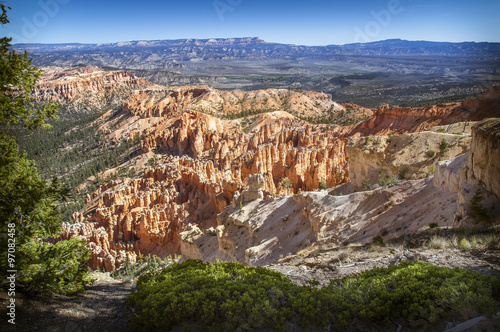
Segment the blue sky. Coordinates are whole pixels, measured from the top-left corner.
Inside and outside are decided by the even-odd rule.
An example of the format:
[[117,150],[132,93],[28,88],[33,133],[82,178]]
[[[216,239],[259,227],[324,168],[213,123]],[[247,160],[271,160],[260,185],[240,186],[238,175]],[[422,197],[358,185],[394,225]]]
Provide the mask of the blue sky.
[[259,37],[269,42],[311,45],[343,44],[357,42],[366,42],[394,38],[413,40],[448,41],[452,42],[471,41],[481,41],[500,42],[500,1],[494,0],[342,0],[283,1],[279,0],[179,0],[173,1],[131,0],[2,0],[13,9],[8,14],[11,23],[2,28],[2,35],[13,37],[13,43],[29,42],[34,43],[100,43],[137,40],[196,38]]

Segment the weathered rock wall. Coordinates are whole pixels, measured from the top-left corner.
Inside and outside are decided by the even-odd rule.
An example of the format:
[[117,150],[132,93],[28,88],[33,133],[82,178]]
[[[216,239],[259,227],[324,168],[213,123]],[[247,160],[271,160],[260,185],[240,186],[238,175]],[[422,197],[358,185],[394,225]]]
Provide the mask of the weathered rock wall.
[[349,157],[349,174],[352,185],[355,190],[360,190],[375,186],[379,183],[380,177],[390,177],[396,180],[414,179],[432,176],[439,160],[453,158],[468,151],[472,137],[465,135],[457,135],[429,132],[416,133],[397,135],[360,137],[351,139],[346,147],[346,152]]
[[500,119],[496,118],[492,118],[480,122],[472,127],[472,140],[471,151],[469,161],[470,175],[485,186],[485,189],[493,193],[500,199]]
[[500,176],[499,164],[500,160],[500,119],[494,118],[479,122],[472,127],[472,136],[471,147],[469,152],[456,158],[438,163],[434,179],[435,185],[446,189],[457,194],[457,209],[455,213],[455,220],[465,223],[490,222],[500,221],[500,202],[499,198]]

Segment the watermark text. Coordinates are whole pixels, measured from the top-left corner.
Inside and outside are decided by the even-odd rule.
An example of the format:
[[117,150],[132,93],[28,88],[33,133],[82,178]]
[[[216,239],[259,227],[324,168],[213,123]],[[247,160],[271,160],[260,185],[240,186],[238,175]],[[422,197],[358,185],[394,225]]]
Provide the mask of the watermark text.
[[22,37],[26,39],[31,39],[35,37],[39,32],[41,28],[45,27],[49,22],[51,18],[55,17],[59,12],[60,6],[66,4],[71,0],[39,0],[38,3],[40,10],[37,11],[29,18],[25,16],[21,18],[23,24],[21,30]]
[[218,15],[221,22],[224,21],[224,16],[227,12],[231,12],[244,1],[242,0],[214,0],[213,2],[213,6],[215,10]]
[[16,291],[16,278],[17,274],[16,265],[16,232],[15,223],[8,223],[8,231],[7,235],[8,239],[7,249],[8,271],[7,269],[8,291],[9,301],[7,307],[7,316],[9,317],[8,322],[11,324],[15,324],[16,308],[16,297],[15,299]]

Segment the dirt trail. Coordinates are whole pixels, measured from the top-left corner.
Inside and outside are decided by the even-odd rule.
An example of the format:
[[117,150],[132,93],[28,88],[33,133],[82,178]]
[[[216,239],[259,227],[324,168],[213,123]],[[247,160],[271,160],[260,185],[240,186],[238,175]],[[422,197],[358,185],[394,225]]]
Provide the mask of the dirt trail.
[[[123,283],[110,277],[108,273],[93,272],[91,276],[96,280],[93,286],[88,287],[87,293],[74,296],[56,296],[49,298],[34,297],[30,298],[21,294],[16,295],[16,325],[8,324],[4,325],[7,321],[3,320],[1,331],[41,331],[60,332],[101,331],[128,331],[130,310],[124,301],[135,285],[131,283]],[[2,317],[5,317],[5,305],[8,299],[7,294],[1,292],[0,297],[2,312]]]

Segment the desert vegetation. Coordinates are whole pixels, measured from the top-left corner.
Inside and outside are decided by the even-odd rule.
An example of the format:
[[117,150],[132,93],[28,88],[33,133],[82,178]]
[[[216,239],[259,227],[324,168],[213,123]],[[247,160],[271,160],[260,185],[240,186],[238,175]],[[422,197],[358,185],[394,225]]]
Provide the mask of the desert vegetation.
[[306,286],[297,286],[281,274],[259,267],[246,267],[234,262],[218,262],[210,264],[194,260],[188,260],[180,264],[175,264],[158,273],[146,275],[139,278],[136,292],[130,295],[128,302],[138,311],[132,319],[135,329],[142,330],[170,329],[180,325],[187,329],[193,326],[209,330],[252,331],[257,329],[288,330],[294,325],[303,329],[323,327],[345,328],[357,319],[373,322],[379,322],[403,318],[406,323],[416,327],[424,323],[435,323],[444,317],[460,315],[464,319],[493,313],[495,300],[499,296],[500,286],[498,278],[486,277],[467,270],[440,268],[424,262],[408,262],[381,269],[376,269],[355,275],[331,281],[327,287],[317,288],[315,281]]

